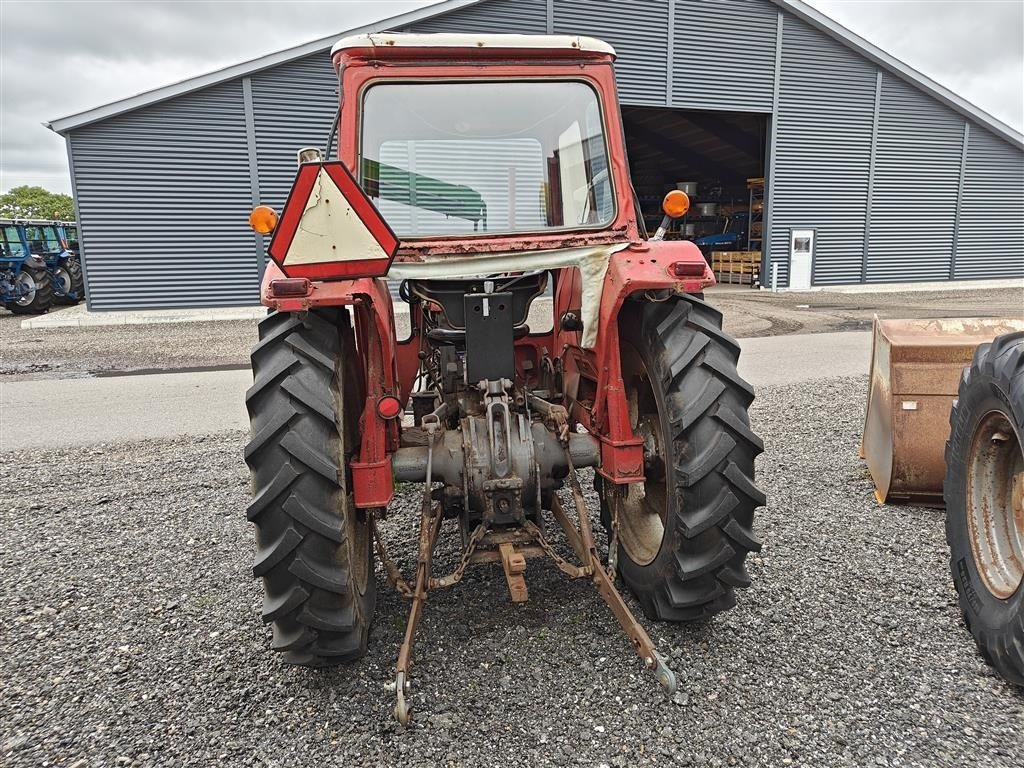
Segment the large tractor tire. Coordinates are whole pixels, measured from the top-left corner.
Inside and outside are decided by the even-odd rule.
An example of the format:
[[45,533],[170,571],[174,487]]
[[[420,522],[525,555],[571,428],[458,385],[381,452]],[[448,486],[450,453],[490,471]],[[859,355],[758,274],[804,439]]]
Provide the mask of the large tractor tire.
[[325,309],[299,313],[272,313],[259,324],[260,341],[252,351],[253,384],[246,396],[253,436],[244,453],[252,475],[253,498],[246,515],[256,526],[257,548],[253,572],[264,585],[263,620],[273,625],[272,649],[283,653],[286,662],[310,666],[331,665],[356,658],[366,653],[368,633],[375,604],[375,587],[369,519],[353,505],[347,466],[358,441],[358,418],[362,402],[354,338],[348,314],[344,309]]
[[77,258],[70,257],[65,261],[57,266],[54,276],[61,283],[62,291],[55,296],[55,302],[64,305],[76,305],[84,298],[84,280],[82,268]]
[[53,287],[49,273],[45,267],[33,267],[23,266],[16,278],[17,281],[24,284],[28,290],[23,297],[6,303],[6,308],[15,314],[42,314],[48,311],[53,302]]
[[[749,552],[761,549],[752,529],[755,508],[765,503],[765,496],[754,483],[754,462],[764,445],[750,429],[747,410],[753,399],[753,389],[737,375],[738,344],[721,330],[721,313],[694,296],[681,296],[659,302],[627,301],[619,324],[623,375],[632,426],[645,440],[645,483],[630,484],[619,494],[617,563],[620,575],[651,620],[697,621],[735,606],[735,589],[750,586],[744,562]],[[602,492],[602,517],[606,527],[611,525],[610,495]]]
[[991,344],[979,345],[971,365],[962,374],[958,397],[949,416],[951,429],[945,455],[947,468],[944,489],[946,505],[946,531],[951,557],[951,571],[964,621],[983,656],[1003,678],[1024,687],[1024,448],[1024,332],[1001,336]]

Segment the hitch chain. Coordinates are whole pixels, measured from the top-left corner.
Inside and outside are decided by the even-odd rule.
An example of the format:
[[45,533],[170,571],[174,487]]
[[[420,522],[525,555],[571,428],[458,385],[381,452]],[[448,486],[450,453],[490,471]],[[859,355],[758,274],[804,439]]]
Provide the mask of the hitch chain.
[[470,537],[459,564],[452,573],[440,578],[431,578],[429,582],[430,588],[442,588],[452,586],[460,581],[480,540],[484,537],[488,529],[484,523],[480,523],[474,530]]
[[526,520],[523,527],[530,533],[540,548],[555,562],[556,566],[568,576],[573,579],[586,577],[591,575],[591,570],[589,566],[575,566],[559,554],[547,540],[540,528],[530,520]]

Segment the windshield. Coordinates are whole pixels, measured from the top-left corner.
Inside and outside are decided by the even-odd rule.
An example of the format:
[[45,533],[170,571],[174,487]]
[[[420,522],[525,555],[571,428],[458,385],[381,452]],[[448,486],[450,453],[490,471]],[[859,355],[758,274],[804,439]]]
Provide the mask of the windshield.
[[376,84],[367,91],[362,109],[361,184],[399,237],[415,237],[534,232],[570,228],[598,228],[613,221],[615,210],[600,105],[594,89],[579,81],[512,82],[433,82]]
[[54,226],[27,226],[26,233],[32,253],[39,255],[45,255],[61,253],[63,249],[61,245],[59,237]]

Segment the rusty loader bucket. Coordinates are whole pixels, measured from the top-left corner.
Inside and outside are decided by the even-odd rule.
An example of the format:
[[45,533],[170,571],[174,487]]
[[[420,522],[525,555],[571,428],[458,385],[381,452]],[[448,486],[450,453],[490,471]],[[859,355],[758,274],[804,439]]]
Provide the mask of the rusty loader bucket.
[[1024,320],[983,318],[880,320],[876,317],[873,327],[873,346],[869,393],[861,450],[876,486],[875,496],[880,503],[899,502],[942,507],[942,491],[945,472],[944,449],[949,433],[949,416],[963,368],[970,363],[976,347],[1002,334],[1024,329]]

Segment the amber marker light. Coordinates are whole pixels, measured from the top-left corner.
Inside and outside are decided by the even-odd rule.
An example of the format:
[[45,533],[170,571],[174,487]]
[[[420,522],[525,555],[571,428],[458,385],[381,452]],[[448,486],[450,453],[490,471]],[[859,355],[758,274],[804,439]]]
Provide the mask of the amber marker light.
[[690,206],[690,200],[686,193],[677,189],[668,192],[665,197],[662,204],[663,212],[668,216],[674,219],[679,218],[686,214]]
[[250,214],[249,219],[249,224],[252,230],[258,234],[263,235],[267,235],[272,234],[278,223],[278,216],[275,210],[269,206],[259,205],[254,208]]

